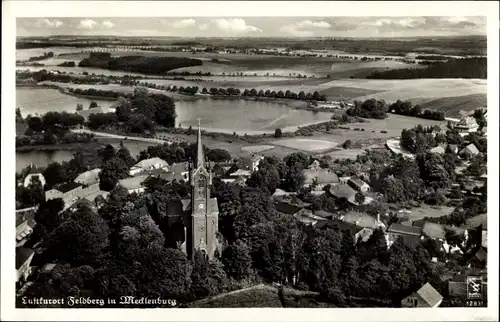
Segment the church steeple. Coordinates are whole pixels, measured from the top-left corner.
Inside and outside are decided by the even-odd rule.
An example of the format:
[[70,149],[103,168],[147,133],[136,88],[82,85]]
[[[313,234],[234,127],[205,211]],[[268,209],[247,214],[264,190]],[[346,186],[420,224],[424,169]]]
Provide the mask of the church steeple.
[[201,166],[205,167],[205,161],[202,141],[201,140],[201,130],[200,119],[198,119],[198,125],[197,144],[197,154],[195,166],[195,169],[199,168]]

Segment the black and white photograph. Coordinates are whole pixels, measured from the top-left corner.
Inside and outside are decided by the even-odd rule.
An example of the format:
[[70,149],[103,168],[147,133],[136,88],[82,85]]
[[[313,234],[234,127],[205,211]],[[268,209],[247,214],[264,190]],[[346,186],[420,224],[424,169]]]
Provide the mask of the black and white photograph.
[[[326,319],[391,320],[498,320],[498,30],[498,2],[461,2],[465,8],[450,8],[450,2],[426,1],[418,11],[410,2],[390,2],[256,2],[82,1],[6,1],[9,30],[2,30],[2,112],[2,319],[55,319],[150,319],[149,312],[161,319],[174,319],[207,320],[314,320],[320,307]],[[274,315],[218,310],[230,308],[274,309]],[[390,317],[377,313],[378,309],[393,309]]]

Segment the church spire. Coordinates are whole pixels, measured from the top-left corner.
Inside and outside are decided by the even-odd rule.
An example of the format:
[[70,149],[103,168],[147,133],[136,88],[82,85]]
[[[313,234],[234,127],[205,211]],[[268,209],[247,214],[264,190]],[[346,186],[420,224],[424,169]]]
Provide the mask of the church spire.
[[203,145],[201,139],[201,130],[200,119],[198,119],[198,125],[197,144],[197,154],[195,168],[197,168],[201,166],[205,167],[205,162],[203,150]]

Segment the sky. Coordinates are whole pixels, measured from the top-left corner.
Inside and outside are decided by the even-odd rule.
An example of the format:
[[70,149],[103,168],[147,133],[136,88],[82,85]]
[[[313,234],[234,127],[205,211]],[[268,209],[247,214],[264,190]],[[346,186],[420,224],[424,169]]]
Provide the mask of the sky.
[[87,18],[83,17],[79,18],[17,18],[16,24],[17,36],[83,35],[135,36],[154,37],[162,36],[179,37],[407,37],[473,35],[486,35],[486,17],[390,17],[242,17],[210,17],[206,18],[194,17],[157,18],[153,17],[129,18]]

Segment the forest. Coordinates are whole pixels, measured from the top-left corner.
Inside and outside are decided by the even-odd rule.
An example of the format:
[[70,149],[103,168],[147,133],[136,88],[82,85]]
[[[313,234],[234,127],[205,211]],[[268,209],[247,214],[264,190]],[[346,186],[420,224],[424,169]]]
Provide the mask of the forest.
[[202,66],[202,61],[197,59],[193,59],[181,57],[156,57],[134,56],[128,56],[112,57],[110,53],[91,52],[88,57],[79,62],[78,67],[92,67],[129,72],[133,72],[156,75],[163,74],[171,70],[185,67],[198,66]]
[[475,57],[473,58],[453,59],[448,61],[432,64],[422,69],[409,68],[403,69],[396,69],[385,71],[375,71],[365,78],[370,79],[409,79],[432,78],[472,78],[487,79],[487,57]]

